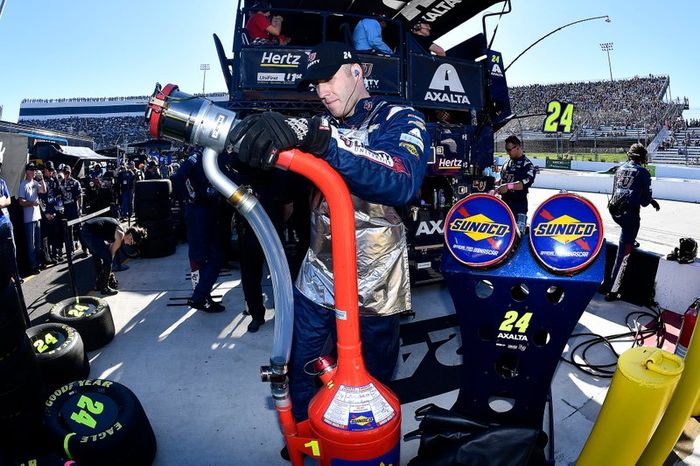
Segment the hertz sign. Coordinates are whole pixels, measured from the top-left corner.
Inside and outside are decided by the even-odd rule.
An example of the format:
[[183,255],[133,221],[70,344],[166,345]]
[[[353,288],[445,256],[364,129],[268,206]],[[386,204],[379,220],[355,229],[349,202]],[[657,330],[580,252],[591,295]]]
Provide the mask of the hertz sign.
[[533,252],[541,264],[553,272],[564,273],[571,273],[583,269],[595,260],[604,242],[604,237],[601,218],[596,208],[586,199],[577,195],[566,193],[553,196],[540,205],[534,213],[530,230],[530,241]]
[[510,210],[505,203],[496,197],[485,194],[473,194],[461,200],[453,206],[446,218],[445,225],[445,244],[456,260],[465,265],[478,268],[496,265],[503,261],[508,255],[512,248],[516,235],[515,220]]

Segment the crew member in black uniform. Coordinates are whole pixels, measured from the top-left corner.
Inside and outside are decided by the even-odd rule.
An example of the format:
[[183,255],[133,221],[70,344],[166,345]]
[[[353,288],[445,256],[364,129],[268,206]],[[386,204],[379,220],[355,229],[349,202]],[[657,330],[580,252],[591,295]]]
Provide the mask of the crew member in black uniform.
[[222,262],[223,240],[220,235],[221,229],[218,224],[220,216],[218,214],[222,198],[206,177],[202,163],[202,156],[198,151],[194,151],[181,165],[172,178],[174,189],[179,198],[184,206],[184,215],[187,232],[188,249],[193,289],[192,297],[187,301],[189,306],[196,309],[211,313],[224,311],[225,307],[220,303],[213,301],[211,291],[218,277]]
[[[72,177],[72,168],[66,164],[63,168],[64,179],[61,188],[63,201],[64,215],[65,219],[69,221],[79,218],[82,210],[82,195],[83,191],[79,181]],[[69,228],[69,235],[68,248],[72,254],[74,250],[74,241],[76,237],[79,229],[78,224]],[[86,246],[82,245],[83,252],[85,252]]]
[[58,261],[62,260],[62,248],[61,222],[63,215],[62,193],[56,171],[52,161],[48,161],[44,164],[43,175],[46,186],[46,193],[39,193],[39,198],[42,215],[41,225],[43,258],[46,265],[53,265]]
[[138,246],[146,236],[146,231],[136,226],[129,227],[125,232],[116,219],[109,217],[96,217],[84,222],[81,229],[80,237],[92,255],[97,273],[96,289],[104,295],[110,295],[118,292],[109,283],[113,258],[122,244]]
[[527,215],[528,207],[527,195],[529,188],[534,182],[536,173],[534,165],[524,154],[520,140],[516,136],[512,135],[505,139],[505,147],[510,159],[503,164],[501,171],[501,184],[496,188],[496,192],[501,195],[502,200],[508,205],[517,221],[519,214]]
[[614,220],[621,228],[616,259],[612,270],[610,291],[605,296],[606,301],[612,301],[621,298],[620,289],[629,257],[636,244],[636,239],[640,226],[640,209],[651,204],[658,212],[660,205],[652,198],[651,175],[644,166],[647,161],[647,151],[641,143],[634,143],[628,151],[628,161],[617,169],[614,177],[613,192],[608,207],[610,213]]

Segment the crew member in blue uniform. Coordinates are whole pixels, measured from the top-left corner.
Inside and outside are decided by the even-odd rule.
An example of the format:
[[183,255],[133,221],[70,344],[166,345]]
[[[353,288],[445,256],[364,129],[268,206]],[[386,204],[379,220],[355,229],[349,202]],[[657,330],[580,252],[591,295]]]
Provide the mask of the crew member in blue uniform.
[[658,212],[660,205],[652,198],[651,175],[644,166],[647,161],[647,151],[641,143],[634,143],[628,151],[628,161],[616,170],[613,186],[613,192],[608,207],[613,219],[621,228],[617,252],[615,262],[612,270],[610,291],[605,296],[606,301],[612,301],[621,298],[620,290],[629,258],[635,245],[640,226],[640,209],[651,204]]
[[[405,227],[395,208],[410,202],[419,190],[425,173],[431,143],[422,114],[410,107],[389,103],[380,97],[371,97],[365,87],[362,67],[354,52],[346,44],[329,42],[313,48],[301,86],[312,85],[329,113],[311,118],[287,118],[276,112],[266,112],[245,118],[229,135],[229,146],[232,150],[240,144],[237,158],[253,166],[272,167],[280,151],[295,147],[324,159],[343,177],[350,190],[355,211],[360,322],[363,355],[368,371],[383,383],[390,381],[398,357],[400,312],[411,309]],[[314,377],[304,373],[304,365],[319,356],[328,337],[335,335],[334,291],[328,202],[317,192],[312,199],[312,208],[310,248],[303,262],[295,284],[295,312],[290,373],[290,386],[294,416],[299,420],[307,417],[308,404],[315,391]]]
[[220,234],[218,210],[222,199],[219,193],[209,182],[205,174],[202,162],[202,154],[198,151],[194,151],[180,166],[172,178],[173,185],[176,193],[184,205],[184,213],[187,235],[193,292],[191,298],[187,301],[190,307],[210,313],[222,312],[226,308],[220,303],[212,300],[211,291],[218,277],[222,263],[223,242]]
[[521,142],[516,136],[512,135],[505,139],[505,149],[509,156],[509,160],[504,163],[501,169],[501,184],[496,188],[496,192],[500,194],[503,201],[508,205],[517,220],[519,214],[527,215],[528,207],[527,194],[535,179],[536,173],[534,165],[525,155],[523,151]]
[[[62,170],[64,177],[63,183],[61,187],[62,193],[64,212],[65,219],[69,221],[79,218],[82,211],[82,199],[83,189],[78,180],[72,177],[72,170],[69,165],[65,165]],[[75,239],[79,237],[79,226],[75,225],[69,228],[69,238],[68,247],[70,252],[73,253]],[[81,244],[84,253],[86,250],[86,246]]]

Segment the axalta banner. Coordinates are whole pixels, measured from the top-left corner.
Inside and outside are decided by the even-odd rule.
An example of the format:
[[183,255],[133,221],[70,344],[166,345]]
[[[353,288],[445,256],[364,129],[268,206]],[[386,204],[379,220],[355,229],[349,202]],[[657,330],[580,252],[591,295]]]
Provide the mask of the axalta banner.
[[452,59],[437,58],[431,55],[411,54],[410,59],[411,72],[408,73],[412,78],[410,84],[410,99],[419,106],[433,108],[452,108],[461,110],[470,109],[480,110],[483,106],[482,84],[483,80],[482,69],[479,64]]

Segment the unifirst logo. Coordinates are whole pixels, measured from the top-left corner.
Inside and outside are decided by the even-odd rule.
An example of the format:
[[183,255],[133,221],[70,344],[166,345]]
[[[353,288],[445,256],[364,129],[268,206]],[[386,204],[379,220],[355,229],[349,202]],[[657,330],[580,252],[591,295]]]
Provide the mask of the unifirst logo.
[[568,215],[563,215],[550,221],[538,224],[535,229],[534,234],[537,237],[549,237],[562,244],[567,244],[585,237],[591,237],[597,230],[597,225],[594,223],[588,223],[582,222]]
[[474,241],[479,241],[495,237],[504,237],[510,230],[508,225],[496,223],[494,221],[482,214],[478,214],[469,217],[456,219],[451,222],[449,226],[450,231],[463,233]]

